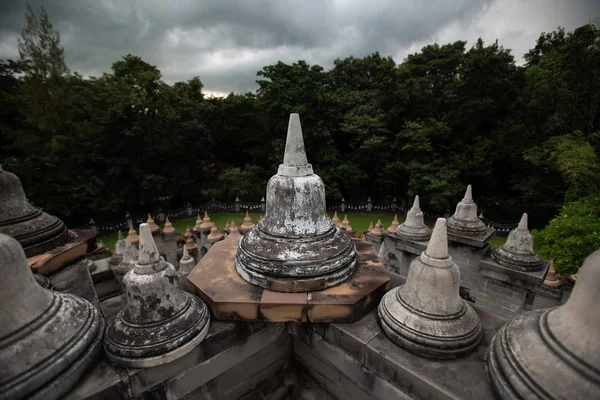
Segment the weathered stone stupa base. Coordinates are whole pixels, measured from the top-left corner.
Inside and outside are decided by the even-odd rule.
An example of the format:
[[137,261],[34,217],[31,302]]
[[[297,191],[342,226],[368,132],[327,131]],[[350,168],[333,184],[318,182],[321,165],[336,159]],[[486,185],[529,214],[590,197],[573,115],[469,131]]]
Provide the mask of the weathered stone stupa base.
[[46,276],[50,275],[63,266],[71,263],[79,258],[83,257],[89,252],[94,250],[96,246],[96,233],[91,230],[70,230],[68,239],[66,243],[47,252],[30,257],[27,260],[33,272],[39,274]]
[[286,321],[309,322],[353,322],[377,305],[384,293],[389,289],[390,279],[388,273],[380,262],[371,245],[362,241],[354,240],[358,255],[356,270],[352,276],[335,286],[320,291],[285,293],[268,290],[250,283],[243,279],[236,270],[235,256],[241,236],[234,236],[215,244],[187,277],[198,289],[200,295],[207,304],[215,319],[234,321],[264,321],[281,322]]
[[[481,338],[481,326],[473,309],[469,307],[464,307],[460,316],[450,316],[446,319],[433,316],[428,316],[413,309],[409,311],[408,305],[404,302],[399,303],[398,287],[392,290],[383,297],[378,311],[381,325],[384,331],[395,343],[420,356],[437,359],[451,359],[465,356],[473,352],[479,345]],[[411,326],[410,321],[412,312],[423,315],[417,327]],[[415,334],[415,329],[424,332],[435,332],[435,336],[428,337],[421,333]],[[461,335],[456,335],[457,331]]]

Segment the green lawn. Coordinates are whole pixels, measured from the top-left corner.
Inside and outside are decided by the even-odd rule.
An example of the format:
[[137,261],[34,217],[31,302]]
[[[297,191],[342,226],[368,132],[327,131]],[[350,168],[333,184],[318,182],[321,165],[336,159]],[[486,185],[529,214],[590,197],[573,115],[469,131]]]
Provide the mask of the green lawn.
[[[394,214],[386,213],[353,213],[348,215],[349,222],[353,229],[358,232],[363,232],[367,230],[370,223],[375,224],[380,218],[385,230],[389,227],[394,217]],[[224,229],[226,222],[234,221],[238,227],[242,224],[246,213],[217,213],[209,215],[213,223],[215,223],[220,230]],[[193,228],[196,218],[192,218],[183,220],[171,221],[177,231],[184,233],[187,227]],[[100,238],[108,249],[113,249],[117,240],[117,233],[106,236]],[[495,247],[505,243],[505,238],[501,237],[494,237],[489,242]],[[255,213],[249,215],[255,224],[261,214]],[[435,221],[426,220],[425,223],[432,229]],[[401,224],[404,220],[406,215],[398,215],[398,219]],[[345,215],[338,213],[338,216],[342,221]],[[333,213],[328,213],[332,217]],[[126,232],[122,233],[126,236]]]

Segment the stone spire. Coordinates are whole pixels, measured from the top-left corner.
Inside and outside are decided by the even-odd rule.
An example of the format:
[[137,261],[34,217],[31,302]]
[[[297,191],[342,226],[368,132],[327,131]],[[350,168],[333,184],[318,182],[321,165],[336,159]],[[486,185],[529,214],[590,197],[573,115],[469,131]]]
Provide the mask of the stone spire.
[[166,217],[165,224],[164,223],[163,233],[166,234],[170,235],[171,234],[175,234],[176,232],[176,231],[172,225],[172,223],[170,222],[168,217]]
[[227,221],[225,225],[225,231],[229,232],[230,227],[230,223]]
[[561,283],[554,268],[554,264],[551,260],[548,272],[546,277],[543,283],[544,286],[552,287],[556,287],[561,285]]
[[387,230],[387,231],[391,233],[395,233],[400,225],[396,215],[395,215],[391,225]]
[[424,223],[424,215],[420,208],[419,200],[419,196],[416,194],[412,208],[408,211],[405,222],[399,226],[396,232],[396,235],[404,239],[415,241],[427,241],[431,236],[431,230]]
[[470,306],[459,296],[460,272],[448,252],[446,219],[438,218],[431,238],[425,251],[411,263],[407,279],[405,284],[386,293],[380,303],[378,313],[383,330],[391,340],[415,354],[426,357],[445,359],[460,357],[468,354],[475,350],[481,340],[482,330],[478,316]]
[[14,238],[21,244],[27,257],[29,257],[46,252],[67,242],[69,238],[67,227],[59,218],[52,216],[33,206],[28,202],[19,178],[13,173],[6,171],[0,171],[0,233],[8,235]]
[[188,251],[191,252],[197,249],[197,245],[195,241],[193,239],[191,235],[186,239],[186,243],[184,247],[187,248]]
[[192,234],[191,230],[190,230],[189,226],[185,228],[187,229],[186,230],[184,234],[184,239],[185,237],[186,241],[191,238]]
[[212,228],[213,224],[211,221],[207,211],[205,211],[203,222],[200,224],[199,229],[201,232],[206,234],[211,231],[209,230]]
[[368,228],[367,227],[367,232],[370,233],[372,233],[370,232],[374,229],[373,222],[371,221]]
[[291,114],[288,127],[287,139],[283,164],[279,165],[278,173],[270,179],[267,189],[266,211],[263,219],[256,228],[246,232],[239,245],[236,256],[236,268],[241,277],[251,283],[273,291],[288,292],[301,292],[324,289],[346,280],[355,271],[357,256],[354,244],[350,236],[337,227],[327,215],[324,184],[320,177],[314,174],[312,167],[307,161],[298,114]]
[[337,211],[335,211],[332,220],[333,222],[336,226],[341,228],[342,226],[342,224],[337,214]]
[[597,305],[600,301],[600,250],[587,257],[581,269],[580,278],[567,302],[563,305],[555,308],[538,310],[519,315],[505,325],[493,338],[487,358],[488,369],[494,389],[500,398],[513,399],[537,399],[541,398],[564,399],[588,399],[597,398],[600,391],[600,309]]
[[382,224],[381,219],[378,219],[377,224],[376,222],[375,227],[371,230],[370,234],[374,236],[380,237],[383,236],[383,228]]
[[238,229],[235,224],[234,220],[232,220],[230,225],[229,228],[229,233],[228,238],[233,237],[239,236],[240,234],[239,230]]
[[117,265],[123,260],[123,256],[126,246],[126,242],[123,237],[121,230],[119,230],[118,233],[118,239],[115,245],[115,251],[111,256],[109,261],[110,265]]
[[448,219],[448,232],[458,235],[469,236],[479,236],[485,234],[487,228],[477,215],[477,206],[473,200],[472,195],[472,190],[471,185],[468,185],[463,199],[457,204],[455,214]]
[[148,213],[147,224],[149,225],[151,232],[153,235],[159,233],[160,229],[153,219],[150,213]]
[[207,237],[207,240],[212,243],[214,243],[223,239],[223,235],[221,233],[220,234],[216,225],[213,225],[210,231],[210,233]]
[[240,227],[240,231],[245,233],[246,232],[254,228],[256,226],[255,225],[249,215],[249,213],[247,210],[243,223]]
[[128,232],[127,241],[135,245],[137,245],[139,242],[139,237],[136,231],[133,227],[134,226],[130,226],[130,228]]
[[184,292],[179,287],[175,268],[160,257],[148,224],[140,224],[140,233],[139,260],[124,278],[126,286],[127,304],[118,314],[107,330],[104,345],[108,358],[117,365],[132,368],[145,368],[168,363],[186,354],[198,345],[207,334],[209,326],[209,315],[206,305],[197,297]]
[[353,230],[353,228],[351,226],[347,217],[347,214],[345,214],[342,223],[342,229],[344,229],[347,233],[351,233]]
[[25,253],[17,240],[0,233],[0,268],[2,275],[0,282],[0,362],[0,391],[2,399],[60,399],[76,384],[87,369],[93,365],[102,348],[102,337],[104,330],[104,324],[99,312],[92,304],[78,296],[59,293],[42,288],[36,281],[27,262]]
[[197,218],[195,224],[194,228],[193,226],[193,231],[197,232],[201,232],[201,225],[203,221],[199,214],[197,214]]
[[527,222],[527,213],[524,213],[517,228],[511,231],[508,236],[507,241],[502,245],[493,249],[491,253],[491,258],[499,264],[508,268],[523,271],[537,271],[545,268],[548,264],[533,250],[533,238],[528,229]]

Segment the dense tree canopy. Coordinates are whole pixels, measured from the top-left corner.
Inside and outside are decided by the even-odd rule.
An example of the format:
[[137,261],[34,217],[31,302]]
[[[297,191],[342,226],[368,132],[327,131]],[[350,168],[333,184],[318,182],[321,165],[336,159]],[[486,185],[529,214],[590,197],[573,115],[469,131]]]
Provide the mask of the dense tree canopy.
[[85,78],[67,68],[59,38],[43,11],[38,17],[29,8],[18,60],[5,60],[0,63],[0,158],[5,169],[18,173],[31,200],[75,226],[93,217],[104,220],[122,216],[125,212],[140,213],[159,207],[176,208],[188,202],[197,203],[213,198],[258,201],[282,157],[289,112],[300,112],[309,160],[326,184],[328,201],[361,201],[370,196],[377,202],[408,201],[417,193],[425,210],[451,213],[468,183],[473,184],[476,201],[487,217],[502,222],[514,222],[524,210],[529,212],[532,225],[540,227],[549,222],[566,200],[574,202],[599,191],[596,184],[590,185],[600,148],[600,29],[588,24],[568,33],[562,29],[541,35],[522,67],[517,65],[509,49],[479,40],[470,47],[464,42],[429,45],[399,63],[375,53],[362,58],[350,57],[336,60],[330,70],[301,61],[291,64],[280,62],[258,71],[258,92],[206,99],[200,77],[173,84],[163,82],[158,68],[131,54],[115,61],[111,72],[98,77]]

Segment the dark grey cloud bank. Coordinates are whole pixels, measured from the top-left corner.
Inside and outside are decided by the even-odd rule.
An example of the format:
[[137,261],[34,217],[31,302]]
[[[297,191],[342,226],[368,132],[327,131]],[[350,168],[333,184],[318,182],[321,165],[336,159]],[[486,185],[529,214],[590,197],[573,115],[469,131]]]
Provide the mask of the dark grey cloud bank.
[[[554,30],[559,25],[571,30],[600,16],[600,2],[593,0],[370,0],[360,1],[342,0],[320,1],[298,0],[231,1],[221,0],[52,0],[48,1],[30,0],[29,4],[36,10],[43,5],[61,36],[69,68],[85,75],[99,75],[110,70],[111,64],[130,52],[159,67],[168,82],[186,80],[198,75],[210,92],[242,92],[255,89],[256,71],[279,60],[293,62],[301,59],[330,68],[335,59],[353,55],[359,57],[378,51],[383,55],[390,55],[399,63],[407,55],[432,42],[444,43],[467,39],[471,45],[479,36],[489,42],[496,40],[511,50],[519,63],[525,51],[533,46],[540,32]],[[0,58],[15,58],[17,54],[17,41],[24,22],[25,1],[1,0],[0,5]]]

